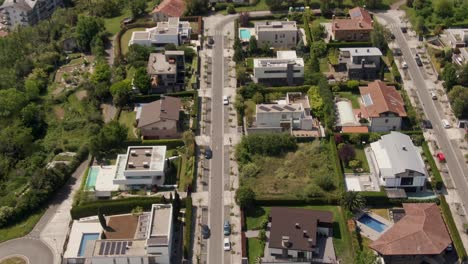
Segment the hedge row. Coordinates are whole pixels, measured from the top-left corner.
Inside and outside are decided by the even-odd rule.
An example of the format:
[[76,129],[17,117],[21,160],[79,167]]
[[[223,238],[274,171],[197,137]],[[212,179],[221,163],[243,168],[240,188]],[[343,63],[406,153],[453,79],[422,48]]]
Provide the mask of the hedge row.
[[307,93],[310,88],[310,86],[308,85],[303,85],[301,86],[293,86],[273,87],[269,87],[264,89],[265,94],[274,93],[280,93],[285,94],[291,92],[298,92]]
[[456,225],[450,210],[449,206],[446,201],[444,196],[442,194],[440,197],[440,205],[446,224],[447,225],[455,248],[459,258],[462,262],[468,259],[467,253],[464,246],[459,233]]
[[422,147],[425,157],[426,157],[431,169],[432,174],[434,178],[435,179],[431,182],[434,189],[440,190],[442,189],[444,185],[442,177],[433,158],[428,146],[427,142],[423,142]]
[[184,143],[182,139],[163,139],[151,140],[147,140],[131,139],[133,140],[129,140],[125,141],[124,145],[128,147],[129,146],[160,146],[164,145],[167,146],[167,149],[174,149],[176,148],[184,145]]
[[184,259],[188,259],[190,258],[191,246],[191,237],[193,225],[192,220],[193,222],[193,209],[192,198],[188,196],[185,200],[185,228],[183,234],[183,251]]
[[195,93],[193,95],[193,104],[190,115],[193,119],[192,126],[191,128],[193,132],[194,131],[198,130],[199,125],[200,107],[200,98],[197,91],[195,91]]
[[[137,95],[133,96],[132,101],[132,103],[146,103],[161,99],[161,94],[151,94],[149,95]],[[183,92],[178,92],[165,94],[168,96],[183,98],[184,97],[192,97],[196,91],[181,91]]]
[[328,197],[319,197],[307,199],[287,199],[289,200],[283,199],[259,199],[255,200],[255,205],[260,206],[295,206],[318,205],[339,205],[339,201],[338,197],[335,197],[332,196]]
[[327,44],[327,48],[338,48],[355,47],[371,47],[373,46],[371,42],[331,42]]
[[159,203],[163,203],[164,201],[162,197],[133,197],[129,198],[114,200],[107,200],[95,201],[87,203],[82,204],[77,206],[73,206],[70,212],[73,219],[77,219],[97,215],[98,209],[100,209],[103,214],[110,215],[129,213],[136,207],[139,206],[146,210],[150,210],[152,204]]
[[331,135],[329,139],[330,143],[330,148],[331,154],[333,161],[335,170],[335,174],[337,178],[338,182],[338,187],[339,189],[344,191],[346,190],[346,186],[344,176],[343,167],[342,169],[342,164],[338,155],[338,153],[336,143],[333,135]]

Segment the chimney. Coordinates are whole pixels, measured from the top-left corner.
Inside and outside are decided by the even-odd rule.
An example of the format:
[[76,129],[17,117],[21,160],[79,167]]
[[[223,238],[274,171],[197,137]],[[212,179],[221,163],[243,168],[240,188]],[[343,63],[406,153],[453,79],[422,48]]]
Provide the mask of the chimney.
[[312,248],[313,244],[313,240],[314,239],[310,238],[308,240],[309,247],[310,245]]
[[282,236],[282,247],[287,248],[289,247],[289,236]]
[[308,237],[307,230],[303,230],[303,235],[304,237]]
[[296,230],[297,229],[301,228],[300,227],[299,223],[295,223]]

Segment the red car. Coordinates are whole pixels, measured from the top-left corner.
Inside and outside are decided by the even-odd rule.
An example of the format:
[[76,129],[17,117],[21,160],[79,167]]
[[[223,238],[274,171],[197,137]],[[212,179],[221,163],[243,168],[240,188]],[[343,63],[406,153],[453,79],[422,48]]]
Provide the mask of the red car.
[[441,152],[440,152],[436,154],[437,158],[438,158],[439,162],[445,162],[446,160],[444,154]]

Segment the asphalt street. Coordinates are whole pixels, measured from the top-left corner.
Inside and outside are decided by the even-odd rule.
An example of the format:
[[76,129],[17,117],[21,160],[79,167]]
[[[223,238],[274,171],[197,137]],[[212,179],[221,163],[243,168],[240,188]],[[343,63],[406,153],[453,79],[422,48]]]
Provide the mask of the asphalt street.
[[[451,142],[441,121],[444,117],[439,112],[435,103],[430,94],[429,88],[426,83],[424,75],[421,71],[425,71],[423,67],[418,67],[415,61],[415,55],[410,49],[404,35],[398,26],[391,26],[390,29],[395,36],[395,40],[400,48],[402,52],[404,59],[408,64],[408,70],[413,80],[414,85],[426,116],[433,124],[433,132],[435,133],[439,148],[445,154],[448,169],[458,191],[458,193],[464,204],[468,202],[468,189],[466,169],[463,158],[459,155],[457,155],[456,148]],[[399,25],[400,23],[399,18],[385,13],[380,13],[376,15],[384,20],[390,25]]]
[[0,259],[12,255],[22,255],[28,258],[31,264],[49,264],[54,263],[54,257],[51,250],[49,249],[47,245],[38,239],[34,238],[19,238],[2,243],[0,249]]

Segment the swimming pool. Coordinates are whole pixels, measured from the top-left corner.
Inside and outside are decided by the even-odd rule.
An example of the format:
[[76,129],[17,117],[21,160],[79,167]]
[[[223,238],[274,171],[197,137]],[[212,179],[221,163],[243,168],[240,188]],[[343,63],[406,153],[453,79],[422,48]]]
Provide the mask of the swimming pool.
[[367,226],[380,233],[385,230],[387,226],[381,222],[373,218],[367,214],[365,214],[359,218],[358,221]]
[[93,166],[89,168],[88,176],[86,182],[86,190],[94,190],[96,184],[96,180],[99,173],[100,168],[97,166]]
[[250,40],[251,34],[250,30],[248,29],[241,29],[239,30],[240,38],[240,39],[246,41]]
[[83,256],[85,252],[87,243],[88,241],[97,240],[99,239],[99,233],[84,233],[81,239],[81,241],[78,254],[79,257]]

